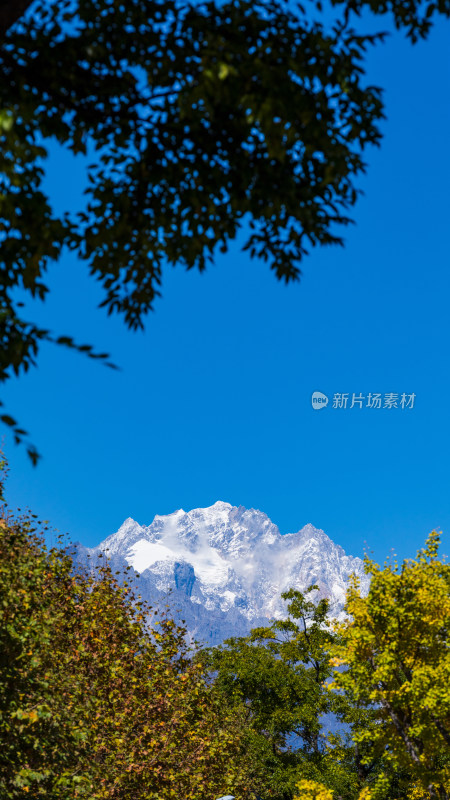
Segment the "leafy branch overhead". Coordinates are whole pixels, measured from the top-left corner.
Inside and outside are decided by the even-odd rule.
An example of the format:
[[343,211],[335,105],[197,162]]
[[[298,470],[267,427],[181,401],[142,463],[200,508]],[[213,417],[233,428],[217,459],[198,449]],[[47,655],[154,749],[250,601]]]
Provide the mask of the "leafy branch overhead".
[[[55,338],[23,319],[17,292],[44,300],[48,292],[45,273],[49,262],[59,260],[65,247],[76,252],[105,290],[102,304],[109,313],[120,312],[130,330],[140,327],[159,293],[165,264],[204,270],[219,248],[223,253],[245,223],[244,249],[267,262],[277,277],[287,282],[299,279],[301,261],[312,245],[342,244],[341,227],[350,223],[350,210],[359,195],[356,180],[365,167],[363,153],[367,144],[379,144],[383,108],[380,89],[366,84],[364,69],[365,48],[383,38],[383,33],[365,35],[355,31],[350,20],[368,6],[376,13],[392,12],[397,26],[405,28],[412,39],[427,35],[434,12],[450,15],[450,0],[426,3],[366,0],[333,1],[335,23],[324,25],[320,2],[289,7],[280,0],[180,4],[170,0],[60,0],[32,3],[0,1],[0,300],[2,341],[1,380],[34,363],[41,342]],[[52,141],[89,160],[85,205],[73,213],[55,212],[43,188],[45,158]],[[59,337],[58,343],[82,349],[68,337]]]

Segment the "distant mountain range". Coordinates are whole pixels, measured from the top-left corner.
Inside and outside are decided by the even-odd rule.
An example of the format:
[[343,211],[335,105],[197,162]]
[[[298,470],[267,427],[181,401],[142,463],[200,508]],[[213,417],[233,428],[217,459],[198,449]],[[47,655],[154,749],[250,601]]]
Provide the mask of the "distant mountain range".
[[142,526],[131,518],[126,519],[117,532],[111,535],[95,548],[89,549],[79,544],[75,545],[75,559],[78,564],[93,568],[100,553],[106,554],[115,570],[120,570],[129,564],[140,576],[135,579],[143,598],[153,606],[168,605],[177,621],[183,619],[192,639],[214,645],[231,636],[243,636],[252,628],[286,616],[286,604],[280,593],[290,588],[304,590],[313,582],[320,586],[320,595],[330,598],[330,611],[333,616],[342,616],[348,577],[354,572],[359,578],[363,594],[368,591],[369,579],[364,572],[362,559],[349,556],[322,531],[308,524],[296,533],[281,535],[277,527],[263,512],[219,501],[214,505],[185,512],[181,509],[165,516],[157,515],[149,526]]

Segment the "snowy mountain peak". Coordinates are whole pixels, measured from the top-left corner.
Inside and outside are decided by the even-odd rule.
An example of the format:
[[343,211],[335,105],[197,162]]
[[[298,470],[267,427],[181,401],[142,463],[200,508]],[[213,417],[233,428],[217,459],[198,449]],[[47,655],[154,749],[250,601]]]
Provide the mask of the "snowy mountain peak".
[[271,618],[283,618],[286,612],[286,605],[280,594],[291,587],[301,590],[314,583],[319,586],[321,596],[329,597],[332,614],[340,616],[342,612],[349,575],[355,571],[360,579],[363,592],[369,587],[361,559],[349,556],[321,530],[308,523],[297,532],[283,535],[264,512],[218,501],[211,506],[185,512],[182,508],[168,515],[156,515],[149,526],[142,525],[128,517],[117,532],[104,540],[94,552],[104,551],[118,563],[131,565],[138,574],[142,593],[152,603],[156,597],[167,597],[167,592],[173,591],[184,618],[193,620],[191,627],[211,642],[235,633],[246,632],[252,624],[261,624]]
[[318,529],[310,523],[308,523],[299,531],[304,535],[313,535],[315,534],[326,535],[322,529]]
[[184,516],[186,512],[182,509],[179,509],[166,515],[155,515],[154,520],[164,520],[169,518],[173,518],[177,517]]
[[233,508],[233,507],[230,503],[218,500],[213,505],[208,508],[202,510],[208,510],[215,509],[219,511],[228,510]]

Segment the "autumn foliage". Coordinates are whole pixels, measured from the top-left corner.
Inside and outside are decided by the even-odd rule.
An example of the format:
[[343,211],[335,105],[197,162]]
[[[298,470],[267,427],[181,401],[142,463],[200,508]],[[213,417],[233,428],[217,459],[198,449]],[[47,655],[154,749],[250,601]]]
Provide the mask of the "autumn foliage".
[[386,771],[408,771],[410,778],[408,795],[412,798],[437,797],[446,800],[450,794],[450,566],[438,558],[440,535],[434,531],[415,559],[405,561],[402,565],[387,563],[383,569],[366,557],[366,571],[372,576],[368,597],[361,597],[356,580],[350,587],[347,596],[347,610],[351,617],[339,627],[340,643],[335,649],[334,665],[342,668],[335,672],[335,687],[344,691],[354,703],[372,709],[374,724],[360,728],[354,737],[366,751],[366,761],[383,758],[386,768],[380,775],[379,788],[386,779]]
[[212,661],[218,672],[217,680],[232,703],[237,698],[245,704],[254,739],[260,745],[254,756],[260,759],[265,770],[266,796],[282,800],[448,800],[450,793],[450,567],[438,557],[439,535],[434,531],[415,560],[377,565],[367,557],[364,566],[371,579],[368,597],[361,596],[356,578],[351,582],[347,595],[347,619],[330,628],[327,622],[327,600],[312,601],[305,595],[293,590],[282,595],[289,602],[286,620],[274,622],[269,628],[254,629],[248,637],[230,640],[213,652]]
[[149,631],[146,620],[149,611],[134,597],[129,586],[120,584],[106,564],[94,577],[74,573],[71,559],[60,549],[47,549],[31,521],[2,519],[0,529],[0,794],[1,798],[90,798],[119,798],[123,800],[180,798],[200,800],[231,792],[240,797],[252,797],[246,786],[246,761],[241,742],[241,718],[222,707],[213,687],[207,682],[199,664],[194,664],[184,642],[183,629],[164,616],[157,625],[157,615],[150,611],[153,631]]

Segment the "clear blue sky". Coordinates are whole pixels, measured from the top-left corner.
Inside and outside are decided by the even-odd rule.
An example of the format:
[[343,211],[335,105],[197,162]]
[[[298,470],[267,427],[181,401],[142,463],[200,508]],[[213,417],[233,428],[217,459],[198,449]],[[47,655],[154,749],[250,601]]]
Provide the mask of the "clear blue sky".
[[[384,86],[387,111],[382,148],[368,152],[369,170],[360,184],[366,193],[355,209],[356,225],[346,231],[346,248],[317,251],[304,261],[302,283],[286,287],[278,283],[263,263],[253,262],[235,246],[203,275],[168,269],[162,294],[143,334],[128,333],[121,320],[95,308],[102,296],[83,265],[68,256],[50,270],[51,297],[43,309],[32,314],[51,329],[108,350],[123,370],[115,373],[76,354],[47,346],[41,353],[38,369],[10,382],[3,396],[7,407],[31,433],[44,458],[33,470],[23,449],[15,447],[5,434],[10,465],[9,498],[11,505],[29,508],[72,537],[92,546],[117,528],[128,515],[147,525],[155,514],[208,505],[219,499],[264,510],[285,534],[310,522],[323,529],[350,554],[362,555],[366,543],[380,561],[394,548],[400,557],[412,556],[434,526],[444,531],[444,551],[450,551],[450,321],[449,222],[450,24],[441,22],[427,41],[413,46],[398,33],[370,54],[369,81]],[[312,391],[335,393],[403,392],[416,394],[414,409],[311,409]],[[48,187],[55,206],[74,205],[83,184],[82,165],[55,153],[49,163]]]

